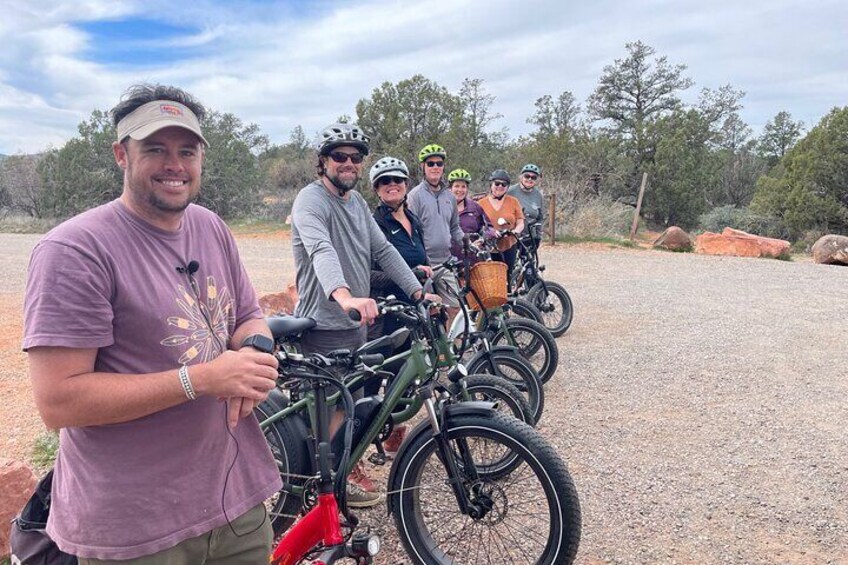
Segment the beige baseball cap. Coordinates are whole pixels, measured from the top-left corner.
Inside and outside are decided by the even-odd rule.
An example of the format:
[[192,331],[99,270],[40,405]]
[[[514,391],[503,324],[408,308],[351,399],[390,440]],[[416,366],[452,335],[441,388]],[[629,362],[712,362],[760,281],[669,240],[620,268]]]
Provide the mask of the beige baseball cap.
[[139,107],[119,121],[117,125],[117,135],[119,143],[128,136],[136,140],[142,140],[163,128],[175,126],[186,129],[198,136],[205,146],[210,146],[202,134],[198,118],[188,107],[176,101],[156,100],[145,104]]

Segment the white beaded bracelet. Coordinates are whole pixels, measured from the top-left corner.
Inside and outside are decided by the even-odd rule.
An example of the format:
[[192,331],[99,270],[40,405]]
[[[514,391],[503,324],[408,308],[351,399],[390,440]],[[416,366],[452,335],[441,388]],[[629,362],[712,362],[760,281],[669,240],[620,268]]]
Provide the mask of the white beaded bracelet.
[[186,364],[180,367],[178,375],[185,394],[188,399],[192,400],[196,400],[197,397],[192,385],[191,381],[189,377],[188,368]]

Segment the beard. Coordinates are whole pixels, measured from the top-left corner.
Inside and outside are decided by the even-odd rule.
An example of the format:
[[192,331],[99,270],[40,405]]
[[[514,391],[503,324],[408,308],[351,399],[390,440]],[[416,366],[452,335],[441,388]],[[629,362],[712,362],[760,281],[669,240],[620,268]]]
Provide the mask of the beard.
[[157,197],[153,192],[148,195],[148,202],[153,208],[167,212],[180,212],[186,209],[194,197],[190,196],[182,202],[170,203]]
[[354,176],[349,180],[344,180],[340,178],[338,174],[333,175],[328,172],[326,174],[329,181],[343,194],[350,190],[354,189],[361,178],[354,170]]
[[136,178],[134,168],[131,160],[127,165],[126,173],[130,187],[130,197],[141,205],[146,207],[150,210],[156,210],[169,213],[181,212],[187,208],[189,204],[197,198],[199,191],[196,187],[189,191],[184,200],[174,202],[159,197],[154,190],[144,179]]

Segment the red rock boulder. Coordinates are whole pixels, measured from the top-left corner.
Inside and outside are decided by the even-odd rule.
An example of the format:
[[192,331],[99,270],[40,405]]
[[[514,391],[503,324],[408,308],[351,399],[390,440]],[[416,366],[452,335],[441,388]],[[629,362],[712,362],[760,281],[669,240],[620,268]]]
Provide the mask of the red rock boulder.
[[32,494],[37,483],[37,477],[25,463],[18,461],[0,460],[0,556],[8,556],[10,552],[9,544],[10,522],[22,509]]
[[695,248],[697,253],[713,255],[752,257],[768,257],[775,258],[788,257],[790,253],[790,245],[788,241],[758,236],[730,228],[725,228],[721,234],[706,232],[696,237]]
[[285,314],[293,314],[295,305],[298,299],[298,294],[294,283],[288,285],[286,292],[265,295],[259,298],[259,304],[265,316],[269,316]]
[[848,265],[848,237],[844,236],[831,234],[823,236],[816,241],[812,248],[813,259],[816,263],[827,264]]
[[661,248],[673,251],[688,251],[692,249],[693,245],[693,239],[686,231],[676,226],[671,226],[664,231],[653,243],[653,247],[657,248]]

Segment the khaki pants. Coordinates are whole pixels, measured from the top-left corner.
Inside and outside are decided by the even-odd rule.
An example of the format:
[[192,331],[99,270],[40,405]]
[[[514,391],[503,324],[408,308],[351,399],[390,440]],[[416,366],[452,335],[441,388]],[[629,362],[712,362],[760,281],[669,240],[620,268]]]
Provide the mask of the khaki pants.
[[[199,536],[185,540],[173,547],[151,555],[128,560],[103,560],[84,558],[79,558],[79,565],[265,565],[269,562],[273,533],[264,505],[260,504],[236,519],[232,521],[232,528],[227,524]],[[233,530],[239,535],[234,535]]]

